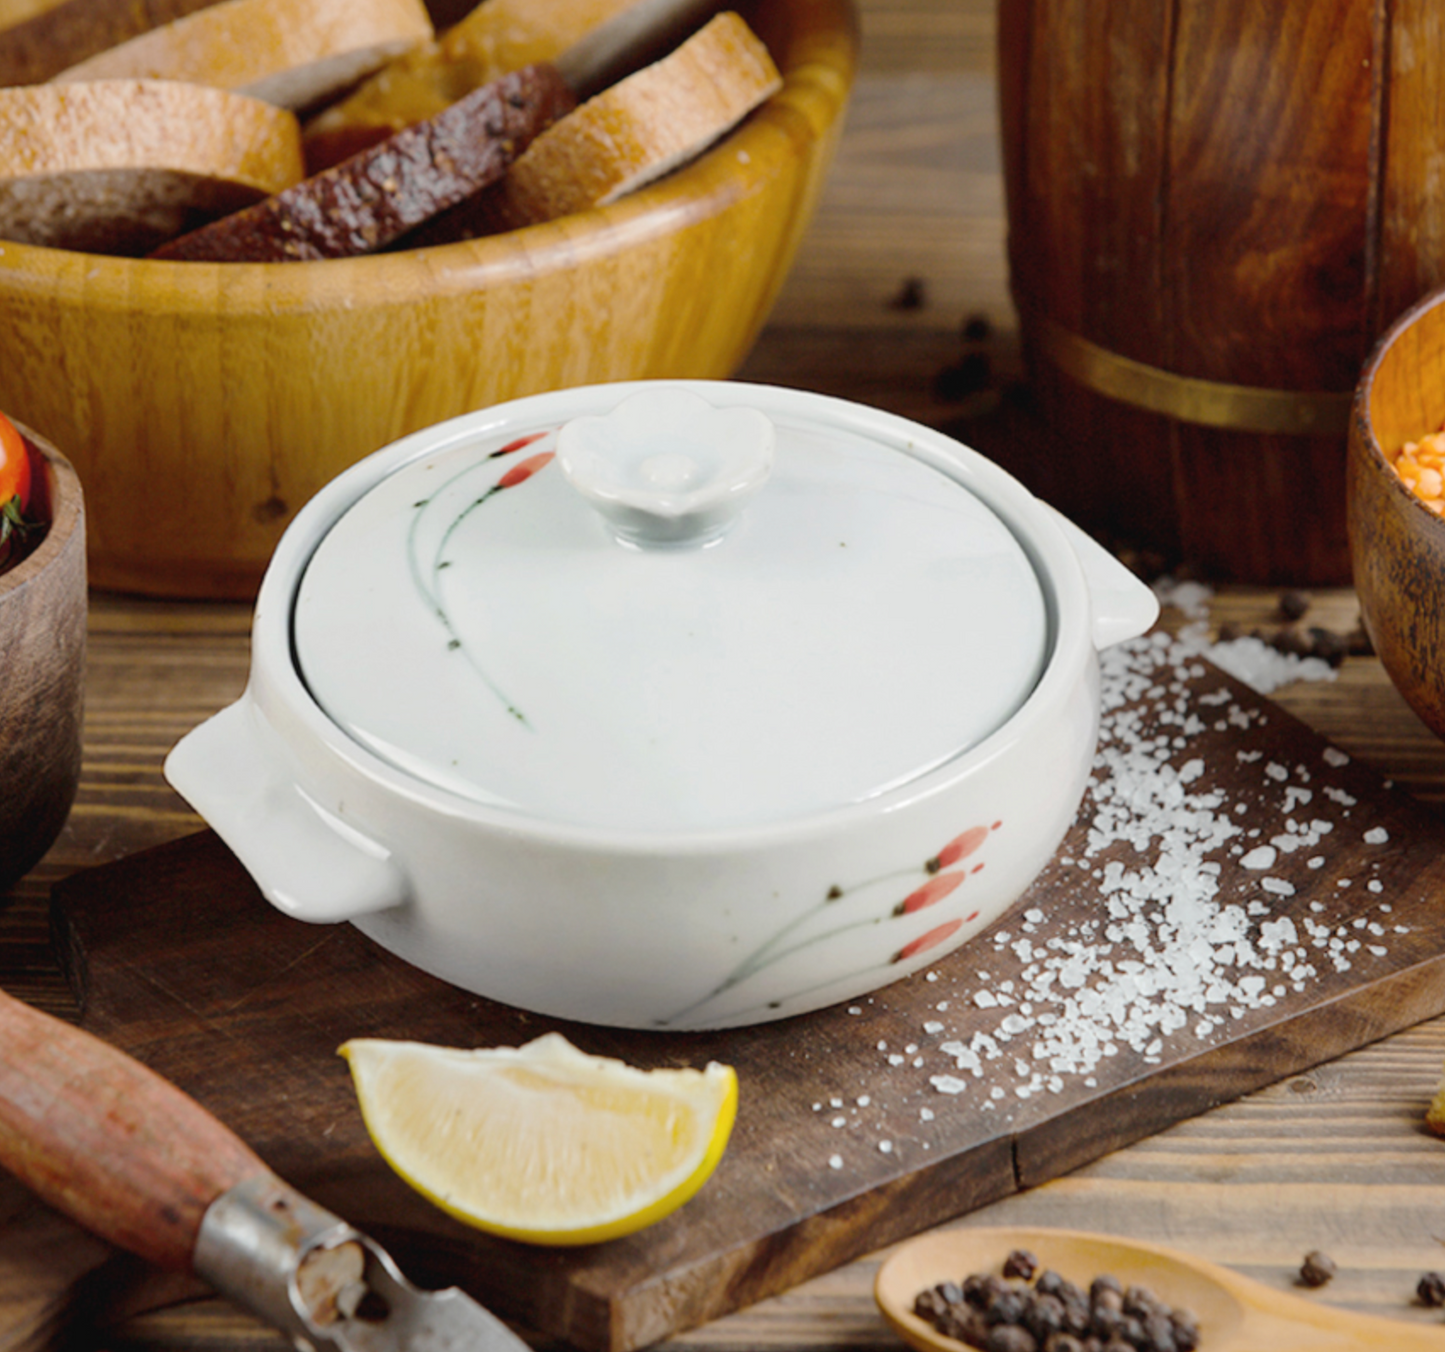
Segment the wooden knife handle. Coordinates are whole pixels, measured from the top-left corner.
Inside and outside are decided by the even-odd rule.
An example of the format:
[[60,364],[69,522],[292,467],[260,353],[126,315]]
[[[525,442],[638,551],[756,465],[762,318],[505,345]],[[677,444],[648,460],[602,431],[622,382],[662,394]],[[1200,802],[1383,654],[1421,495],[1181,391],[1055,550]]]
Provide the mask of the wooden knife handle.
[[46,1201],[98,1235],[161,1266],[187,1270],[204,1213],[214,1199],[240,1181],[266,1171],[266,1166],[243,1142],[174,1085],[103,1041],[0,992],[0,1164]]

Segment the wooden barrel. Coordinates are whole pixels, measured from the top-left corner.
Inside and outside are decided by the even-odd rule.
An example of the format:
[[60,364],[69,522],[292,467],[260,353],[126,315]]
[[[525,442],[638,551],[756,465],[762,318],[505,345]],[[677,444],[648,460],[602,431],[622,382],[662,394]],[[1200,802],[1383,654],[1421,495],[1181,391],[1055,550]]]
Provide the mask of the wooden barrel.
[[1222,580],[1336,584],[1350,581],[1343,478],[1350,394],[1375,339],[1399,313],[1445,277],[1445,7],[1431,0],[1114,0],[998,0],[999,76],[1011,281],[1033,391],[1046,422],[1063,506],[1083,524],[1192,562]]

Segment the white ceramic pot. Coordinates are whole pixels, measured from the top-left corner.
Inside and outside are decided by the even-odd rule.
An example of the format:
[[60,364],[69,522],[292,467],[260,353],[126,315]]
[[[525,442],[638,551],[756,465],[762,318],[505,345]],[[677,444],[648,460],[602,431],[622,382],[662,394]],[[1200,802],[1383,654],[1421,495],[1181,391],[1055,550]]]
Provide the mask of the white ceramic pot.
[[858,996],[935,962],[1000,917],[1047,862],[1073,820],[1092,761],[1098,725],[1098,649],[1146,630],[1158,613],[1153,594],[1099,547],[989,461],[933,430],[840,400],[739,383],[669,382],[574,388],[480,411],[407,437],[346,471],[303,509],[278,545],[255,608],[251,677],[242,699],[184,737],[167,760],[166,775],[236,853],[273,905],[302,921],[351,922],[384,948],[459,987],[552,1016],[637,1028],[683,1029],[763,1022]]

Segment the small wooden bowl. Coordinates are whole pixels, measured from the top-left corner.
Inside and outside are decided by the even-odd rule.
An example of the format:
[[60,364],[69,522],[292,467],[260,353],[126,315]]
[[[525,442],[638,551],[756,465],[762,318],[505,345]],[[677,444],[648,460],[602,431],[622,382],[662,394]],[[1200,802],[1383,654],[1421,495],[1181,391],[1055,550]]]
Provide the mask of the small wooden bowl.
[[74,799],[80,774],[87,605],[85,509],[80,482],[72,465],[46,440],[19,423],[39,471],[29,514],[49,522],[44,538],[26,557],[0,575],[0,800],[0,897],[41,858],[59,834]]
[[1347,458],[1347,516],[1353,575],[1365,628],[1387,673],[1410,706],[1435,733],[1445,738],[1445,521],[1423,506],[1399,479],[1384,455],[1445,425],[1445,292],[1431,294],[1408,311],[1386,332],[1363,370],[1353,410]]
[[810,218],[837,140],[856,62],[857,32],[852,0],[746,0],[738,8],[769,48],[784,78],[783,90],[695,162],[614,205],[487,239],[355,259],[277,264],[178,263],[105,257],[0,242],[0,406],[49,431],[74,459],[90,500],[90,578],[95,585],[171,596],[251,597],[282,530],[302,504],[350,464],[403,435],[470,410],[544,390],[624,379],[727,377],[737,368],[762,326]]

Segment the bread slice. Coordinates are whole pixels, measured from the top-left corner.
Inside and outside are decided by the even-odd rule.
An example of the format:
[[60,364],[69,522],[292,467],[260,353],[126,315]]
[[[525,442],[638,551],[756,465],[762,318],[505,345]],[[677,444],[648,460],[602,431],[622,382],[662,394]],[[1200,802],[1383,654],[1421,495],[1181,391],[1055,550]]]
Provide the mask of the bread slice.
[[345,257],[376,251],[439,211],[445,210],[499,178],[513,158],[539,131],[575,105],[570,90],[553,67],[541,63],[506,76],[470,94],[437,115],[269,199],[163,246],[152,256],[171,260],[273,262]]
[[236,91],[295,110],[305,110],[347,88],[402,53],[433,38],[432,24],[422,0],[222,0],[206,8],[143,34],[70,67],[54,77],[57,82],[78,82],[98,79],[141,78],[187,81]]
[[93,252],[139,255],[199,223],[250,204],[298,182],[303,172],[299,124],[293,114],[268,103],[221,90],[172,82],[121,80],[74,85],[46,84],[0,89],[0,238]]
[[54,8],[62,0],[0,0],[0,28],[9,28],[32,19],[37,15]]
[[499,184],[431,230],[423,243],[437,242],[449,226],[465,235],[496,233],[604,205],[651,182],[700,154],[782,86],[781,77],[765,46],[735,12],[719,14],[669,56],[607,89],[538,137],[516,161]]
[[87,58],[159,26],[211,5],[217,0],[134,0],[130,3],[118,3],[114,0],[63,0],[0,31],[0,88],[42,82]]
[[320,113],[303,127],[307,162],[314,173],[412,124],[436,115],[450,103],[499,76],[531,64],[551,61],[595,29],[634,4],[637,0],[553,0],[545,5],[536,0],[485,0],[435,42],[427,43],[386,66],[344,99]]

